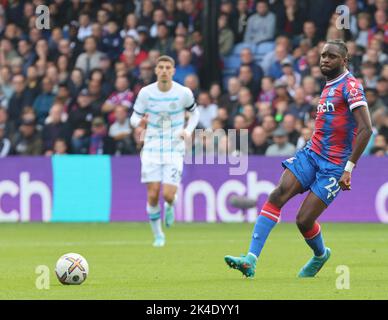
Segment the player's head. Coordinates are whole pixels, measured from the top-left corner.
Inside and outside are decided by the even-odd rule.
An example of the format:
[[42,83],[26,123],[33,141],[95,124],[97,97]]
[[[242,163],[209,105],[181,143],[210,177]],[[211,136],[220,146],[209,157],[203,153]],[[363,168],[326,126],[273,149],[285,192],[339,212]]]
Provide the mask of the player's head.
[[166,83],[172,81],[172,77],[174,76],[175,72],[175,63],[174,59],[169,56],[165,55],[158,57],[156,64],[155,71],[155,72],[158,82]]
[[324,46],[321,53],[320,62],[320,67],[322,74],[329,78],[335,77],[344,71],[346,67],[348,60],[348,50],[346,44],[341,40],[329,40]]

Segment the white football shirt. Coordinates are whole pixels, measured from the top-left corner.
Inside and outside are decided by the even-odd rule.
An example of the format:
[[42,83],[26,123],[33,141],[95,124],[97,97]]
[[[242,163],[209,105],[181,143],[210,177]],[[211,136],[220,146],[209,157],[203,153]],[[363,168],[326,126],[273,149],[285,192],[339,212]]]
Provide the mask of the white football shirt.
[[149,114],[147,128],[144,139],[144,145],[141,156],[142,161],[165,164],[183,160],[185,149],[185,144],[183,139],[179,135],[184,128],[185,122],[185,111],[193,111],[196,106],[195,100],[191,90],[173,81],[171,89],[166,92],[160,91],[156,82],[142,88],[139,93],[135,102],[134,111],[140,116]]

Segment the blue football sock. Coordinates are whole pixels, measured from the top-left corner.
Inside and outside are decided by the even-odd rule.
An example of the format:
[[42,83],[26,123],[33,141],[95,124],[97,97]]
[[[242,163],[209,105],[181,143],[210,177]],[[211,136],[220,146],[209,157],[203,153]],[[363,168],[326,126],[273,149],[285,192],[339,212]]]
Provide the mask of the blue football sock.
[[267,238],[269,234],[277,222],[269,218],[262,215],[259,215],[256,221],[252,235],[252,238],[249,250],[249,254],[250,253],[254,255],[258,258],[261,252]]
[[321,231],[316,236],[310,239],[305,239],[306,242],[314,252],[314,255],[320,257],[318,256],[322,256],[325,252],[325,246]]

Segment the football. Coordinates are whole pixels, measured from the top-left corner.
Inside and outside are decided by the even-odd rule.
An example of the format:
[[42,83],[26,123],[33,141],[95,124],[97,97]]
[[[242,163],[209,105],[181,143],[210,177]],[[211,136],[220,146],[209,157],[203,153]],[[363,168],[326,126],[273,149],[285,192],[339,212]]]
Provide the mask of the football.
[[69,285],[78,285],[84,282],[88,276],[89,268],[88,264],[85,258],[79,254],[75,253],[67,253],[60,257],[56,263],[55,272],[58,279],[62,284]]

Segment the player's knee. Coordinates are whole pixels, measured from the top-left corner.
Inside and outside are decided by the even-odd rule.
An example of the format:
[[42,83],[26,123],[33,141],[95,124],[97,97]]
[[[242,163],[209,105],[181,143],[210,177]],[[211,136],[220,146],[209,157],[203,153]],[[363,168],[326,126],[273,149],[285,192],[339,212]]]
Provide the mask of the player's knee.
[[162,196],[164,196],[164,200],[168,203],[170,203],[170,204],[174,202],[175,198],[175,194],[171,193],[166,193]]
[[284,202],[283,197],[284,199],[284,191],[282,187],[281,186],[277,186],[271,193],[269,196],[269,202],[275,205],[279,208],[280,208],[283,206]]
[[307,215],[302,214],[298,214],[296,218],[296,222],[298,229],[302,232],[307,232],[311,230],[313,226],[314,222],[315,221],[311,221]]
[[158,201],[158,194],[157,190],[152,190],[152,189],[148,191],[148,198],[147,196],[149,204],[153,206],[157,205]]

